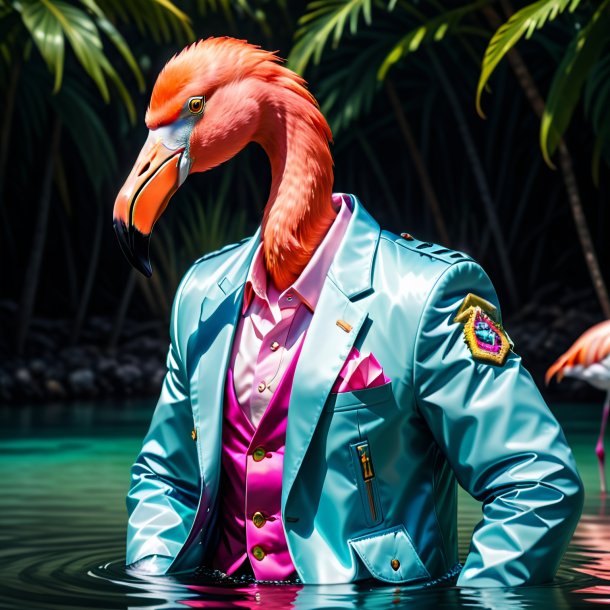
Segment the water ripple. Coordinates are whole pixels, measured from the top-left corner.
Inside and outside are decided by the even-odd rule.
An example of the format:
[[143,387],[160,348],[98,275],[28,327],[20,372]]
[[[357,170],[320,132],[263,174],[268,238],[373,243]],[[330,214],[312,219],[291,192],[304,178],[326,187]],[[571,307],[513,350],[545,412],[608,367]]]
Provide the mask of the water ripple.
[[[126,570],[124,564],[124,541],[126,521],[124,499],[127,488],[129,466],[138,449],[141,436],[120,439],[104,438],[9,440],[0,442],[0,470],[3,474],[3,493],[0,497],[0,609],[69,610],[73,608],[146,608],[159,610],[173,608],[295,608],[302,610],[325,608],[358,608],[383,609],[398,606],[445,608],[486,608],[507,610],[590,607],[599,604],[610,604],[610,518],[605,505],[596,494],[590,494],[585,512],[553,583],[541,586],[510,589],[461,589],[451,586],[429,588],[399,587],[372,582],[330,586],[270,585],[237,585],[212,578],[204,572],[190,576],[143,577]],[[473,526],[480,517],[480,507],[461,495],[459,534],[461,557],[465,556]],[[590,471],[581,457],[581,472],[596,484],[593,458]]]

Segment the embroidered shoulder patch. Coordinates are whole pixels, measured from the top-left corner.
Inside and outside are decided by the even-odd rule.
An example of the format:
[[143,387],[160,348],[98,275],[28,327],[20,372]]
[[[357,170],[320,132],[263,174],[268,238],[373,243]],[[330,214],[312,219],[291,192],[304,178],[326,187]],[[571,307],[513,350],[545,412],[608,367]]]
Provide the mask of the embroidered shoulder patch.
[[482,361],[500,365],[504,364],[511,346],[509,338],[498,320],[497,308],[492,304],[474,294],[468,294],[462,303],[453,322],[464,323],[464,339],[474,358]]

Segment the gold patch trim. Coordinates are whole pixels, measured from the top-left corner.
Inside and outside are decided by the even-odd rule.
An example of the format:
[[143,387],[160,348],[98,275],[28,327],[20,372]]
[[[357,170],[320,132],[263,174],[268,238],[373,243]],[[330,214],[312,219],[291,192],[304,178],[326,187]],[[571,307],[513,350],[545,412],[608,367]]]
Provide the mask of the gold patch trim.
[[471,308],[478,308],[487,314],[488,317],[491,318],[494,323],[499,324],[499,317],[497,309],[492,303],[470,292],[464,299],[453,321],[457,323],[465,323],[469,318],[471,314]]

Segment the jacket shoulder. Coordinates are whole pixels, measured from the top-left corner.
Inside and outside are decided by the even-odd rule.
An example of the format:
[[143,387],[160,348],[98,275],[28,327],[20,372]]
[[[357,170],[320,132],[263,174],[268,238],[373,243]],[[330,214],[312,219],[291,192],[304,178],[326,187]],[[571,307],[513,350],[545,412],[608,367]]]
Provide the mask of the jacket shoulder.
[[251,237],[246,237],[238,242],[226,245],[219,249],[202,256],[194,262],[183,277],[178,293],[189,293],[195,284],[197,288],[196,292],[205,292],[218,280],[222,273],[226,273],[228,267],[230,269],[233,260],[240,255],[246,244],[250,241]]
[[198,265],[204,262],[218,257],[224,255],[241,246],[247,242],[252,238],[250,237],[246,237],[239,241],[231,244],[226,245],[219,249],[212,252],[206,254],[202,256],[193,263],[193,267]]
[[392,282],[393,299],[403,299],[404,310],[417,317],[422,314],[437,285],[448,272],[465,263],[478,268],[478,264],[467,254],[430,242],[419,240],[408,234],[398,235],[388,231],[381,231],[375,265],[378,279],[374,280],[375,290],[383,292],[388,290],[388,282]]
[[211,252],[209,252],[198,258],[191,266],[187,274],[196,267],[208,261],[216,260],[215,262],[219,263],[222,258],[227,256],[233,251],[252,239],[251,237],[246,237],[233,244],[229,244]]
[[447,265],[452,265],[458,262],[474,260],[469,255],[460,251],[454,250],[432,242],[424,241],[418,239],[408,233],[402,233],[399,235],[385,230],[381,232],[380,240],[382,247],[391,248],[396,248],[399,256],[403,257],[411,263],[415,261],[424,266],[437,266],[444,271]]
[[205,254],[194,262],[184,275],[177,289],[172,310],[172,320],[171,327],[176,337],[178,336],[179,326],[187,328],[186,320],[199,320],[200,308],[204,298],[210,290],[228,270],[232,268],[240,257],[251,237],[247,237],[238,242],[227,245],[215,251]]

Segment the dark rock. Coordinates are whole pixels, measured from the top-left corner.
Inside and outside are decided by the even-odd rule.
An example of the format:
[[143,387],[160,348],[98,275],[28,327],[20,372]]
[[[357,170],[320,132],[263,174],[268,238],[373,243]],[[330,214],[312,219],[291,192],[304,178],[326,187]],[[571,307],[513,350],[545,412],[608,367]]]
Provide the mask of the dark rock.
[[48,362],[44,375],[45,380],[48,379],[56,379],[62,382],[66,379],[66,368],[63,363],[63,362],[55,360],[56,361]]
[[27,368],[22,367],[15,370],[14,375],[15,380],[21,385],[30,385],[34,382],[30,372]]
[[130,393],[138,386],[141,384],[143,378],[142,371],[136,366],[132,364],[122,364],[115,370],[115,376],[122,389]]
[[14,373],[14,377],[16,384],[16,393],[18,397],[25,399],[33,399],[41,397],[42,393],[40,387],[27,368],[21,365],[20,367],[15,369]]
[[153,374],[150,377],[149,388],[152,393],[158,393],[160,390],[167,371],[166,367],[157,367]]
[[46,379],[44,383],[44,388],[48,396],[52,398],[65,398],[67,394],[66,390],[63,386],[58,380],[54,379]]
[[131,353],[122,350],[119,354],[118,358],[121,364],[121,365],[125,365],[130,364],[136,366],[141,362],[141,358]]
[[4,402],[9,402],[13,399],[14,389],[15,384],[10,374],[4,370],[0,370],[0,399]]
[[68,383],[73,393],[79,396],[93,396],[98,392],[95,383],[95,375],[90,369],[84,368],[83,368],[72,371],[68,376]]
[[44,374],[47,369],[47,363],[41,359],[37,358],[32,360],[29,364],[29,368],[32,373],[36,376],[40,377],[44,375]]
[[31,332],[28,341],[28,350],[31,352],[37,352],[43,349],[55,349],[57,346],[57,342],[52,336],[45,333],[39,332]]
[[104,376],[112,376],[114,372],[118,365],[118,363],[115,358],[101,357],[96,363],[96,368],[99,373]]

